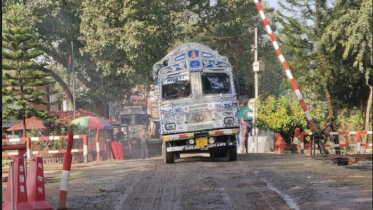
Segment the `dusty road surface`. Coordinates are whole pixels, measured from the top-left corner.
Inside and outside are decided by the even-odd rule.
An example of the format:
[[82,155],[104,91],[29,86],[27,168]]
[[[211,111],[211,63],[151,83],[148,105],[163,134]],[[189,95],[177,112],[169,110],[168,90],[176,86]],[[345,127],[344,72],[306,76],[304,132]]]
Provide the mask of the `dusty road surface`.
[[[68,193],[68,209],[93,209],[118,210],[131,209],[158,210],[173,209],[178,210],[219,209],[223,210],[230,209],[277,209],[281,210],[290,209],[343,209],[360,210],[372,209],[372,167],[363,167],[339,166],[327,161],[313,159],[309,156],[295,155],[251,154],[239,154],[237,162],[229,162],[224,158],[211,159],[205,154],[195,154],[194,156],[184,155],[173,164],[164,164],[160,156],[145,160],[108,161],[88,163],[90,167],[73,169],[70,178]],[[61,172],[46,173],[46,183],[47,201],[57,208],[59,187]],[[361,163],[371,166],[372,162]]]

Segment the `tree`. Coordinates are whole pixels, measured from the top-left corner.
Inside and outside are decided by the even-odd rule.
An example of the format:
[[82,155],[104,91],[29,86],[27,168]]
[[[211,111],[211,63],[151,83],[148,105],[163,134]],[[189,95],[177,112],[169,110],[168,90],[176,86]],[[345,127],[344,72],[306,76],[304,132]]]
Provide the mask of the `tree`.
[[279,31],[280,35],[278,37],[290,68],[300,87],[310,89],[318,93],[310,100],[315,101],[326,100],[328,105],[329,118],[335,118],[334,103],[334,96],[330,94],[330,76],[327,75],[331,68],[329,64],[325,60],[323,52],[317,51],[316,49],[325,30],[330,20],[329,16],[331,11],[329,1],[325,0],[285,0],[279,2],[280,10],[277,11],[278,15],[276,18],[281,26]]
[[2,65],[3,76],[2,85],[2,93],[5,97],[4,104],[8,106],[3,114],[3,118],[14,118],[23,120],[23,136],[26,137],[26,118],[27,118],[33,115],[38,116],[42,113],[34,108],[33,105],[42,104],[49,104],[42,98],[55,93],[48,93],[40,88],[56,83],[50,78],[50,74],[43,73],[43,70],[46,64],[42,63],[37,63],[36,61],[39,56],[43,55],[42,51],[36,49],[38,44],[33,35],[30,27],[26,27],[22,26],[23,18],[6,18],[4,23],[5,27],[3,28],[2,55],[3,62]]
[[[368,0],[360,0],[358,1],[337,1],[334,10],[332,21],[327,27],[325,32],[322,37],[319,51],[325,52],[327,62],[331,63],[337,68],[333,69],[336,76],[332,79],[332,84],[341,83],[348,88],[342,88],[343,92],[339,89],[335,90],[344,100],[344,107],[352,108],[357,107],[365,113],[365,130],[369,130],[369,120],[373,97],[372,87],[373,83],[372,37],[372,1]],[[360,116],[363,120],[364,113]],[[340,72],[345,72],[342,74],[337,74]]]
[[[295,128],[300,128],[301,131],[310,130],[307,120],[305,119],[303,110],[299,106],[299,104],[297,100],[290,101],[285,97],[276,98],[270,95],[268,98],[259,102],[258,107],[258,115],[256,119],[256,123],[259,128],[265,130],[270,130],[277,133],[280,133],[283,138],[287,144],[291,144],[294,134]],[[321,124],[323,123],[323,114],[320,109],[314,108],[310,113],[316,123]]]

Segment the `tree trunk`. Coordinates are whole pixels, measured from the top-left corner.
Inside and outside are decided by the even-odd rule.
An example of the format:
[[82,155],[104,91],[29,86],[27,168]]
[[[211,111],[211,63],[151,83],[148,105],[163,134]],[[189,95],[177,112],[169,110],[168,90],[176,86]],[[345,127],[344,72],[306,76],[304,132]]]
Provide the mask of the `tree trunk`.
[[24,112],[22,118],[23,116],[23,121],[22,119],[23,123],[23,136],[25,139],[26,135],[26,115],[25,106],[23,112]]
[[61,85],[71,104],[73,104],[73,96],[69,89],[68,85],[54,72],[52,70],[44,68],[43,71],[46,73],[50,73],[51,75],[59,85]]
[[324,91],[325,91],[327,103],[329,116],[329,120],[332,119],[334,119],[334,110],[333,108],[331,96],[329,91],[327,87],[326,87]]
[[[367,84],[368,85],[370,90],[369,97],[367,103],[365,124],[365,130],[368,131],[369,131],[370,112],[372,107],[373,97],[373,89],[371,85]],[[368,135],[366,135],[363,142],[367,143],[368,141]]]

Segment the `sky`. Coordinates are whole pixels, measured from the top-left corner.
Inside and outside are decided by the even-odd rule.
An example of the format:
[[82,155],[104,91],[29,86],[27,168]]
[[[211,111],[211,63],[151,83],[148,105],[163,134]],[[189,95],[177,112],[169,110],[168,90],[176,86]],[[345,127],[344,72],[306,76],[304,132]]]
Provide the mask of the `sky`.
[[277,8],[278,4],[277,6],[277,1],[279,0],[266,0],[271,7]]
[[[277,8],[277,1],[279,0],[265,0],[263,1],[267,1],[271,7]],[[216,0],[210,0],[210,5],[214,5],[216,2]]]

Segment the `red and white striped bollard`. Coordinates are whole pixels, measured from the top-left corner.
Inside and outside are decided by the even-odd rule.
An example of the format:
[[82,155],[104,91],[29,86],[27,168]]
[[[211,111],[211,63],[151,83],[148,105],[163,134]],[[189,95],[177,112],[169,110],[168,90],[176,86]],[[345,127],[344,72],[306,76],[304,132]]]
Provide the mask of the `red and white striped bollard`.
[[71,152],[73,143],[73,135],[71,130],[69,130],[68,133],[68,139],[67,150],[64,157],[63,168],[61,180],[60,191],[59,197],[58,208],[59,210],[66,209],[67,209],[66,204],[67,199],[67,195],[68,185],[71,167],[72,161],[72,156]]

